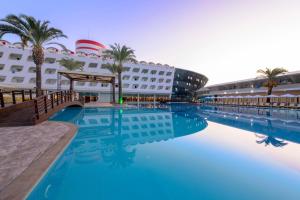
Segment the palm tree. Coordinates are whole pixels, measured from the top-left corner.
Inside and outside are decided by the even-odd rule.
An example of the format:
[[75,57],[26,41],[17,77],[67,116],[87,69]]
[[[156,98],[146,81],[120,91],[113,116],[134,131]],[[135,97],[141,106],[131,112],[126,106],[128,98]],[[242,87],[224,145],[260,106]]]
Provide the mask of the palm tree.
[[265,70],[261,69],[257,70],[257,73],[266,78],[267,78],[267,80],[263,85],[268,88],[267,94],[270,95],[272,94],[273,87],[275,87],[279,84],[278,83],[276,79],[277,76],[285,72],[287,72],[287,70],[283,68],[273,68],[275,69],[266,68]]
[[[105,69],[108,69],[111,73],[115,75],[115,73],[116,75],[118,71],[118,67],[114,62],[113,64],[107,63],[103,64],[102,63],[102,67]],[[113,101],[111,102],[115,103],[115,84],[113,81],[112,87]]]
[[66,69],[71,71],[78,70],[82,71],[83,69],[84,63],[79,61],[77,61],[71,58],[64,58],[57,61],[61,66],[62,66],[66,68]]
[[44,61],[44,52],[43,47],[47,45],[55,44],[60,46],[65,49],[65,48],[62,44],[50,41],[60,38],[67,38],[67,36],[63,34],[64,33],[60,30],[49,26],[50,21],[44,21],[38,20],[33,17],[22,14],[18,16],[14,15],[7,15],[4,19],[0,19],[3,23],[0,24],[0,39],[4,35],[9,34],[13,34],[19,36],[23,45],[23,47],[28,46],[29,42],[32,46],[32,55],[33,61],[36,66],[36,95],[38,96],[42,95],[41,84],[41,68]]
[[110,49],[104,51],[103,54],[103,58],[105,59],[110,58],[108,59],[113,59],[114,63],[112,66],[113,72],[117,73],[118,75],[119,97],[119,103],[121,104],[123,100],[122,99],[122,72],[124,71],[123,64],[126,62],[130,62],[137,63],[136,58],[134,54],[134,50],[124,45],[121,46],[120,44],[113,44],[115,45],[110,45]]
[[[83,69],[84,63],[79,61],[77,61],[71,58],[70,59],[68,58],[64,58],[57,61],[61,66],[62,66],[66,68],[66,69],[71,71],[79,69],[81,72]],[[70,79],[70,91],[73,91],[73,81],[74,80]]]

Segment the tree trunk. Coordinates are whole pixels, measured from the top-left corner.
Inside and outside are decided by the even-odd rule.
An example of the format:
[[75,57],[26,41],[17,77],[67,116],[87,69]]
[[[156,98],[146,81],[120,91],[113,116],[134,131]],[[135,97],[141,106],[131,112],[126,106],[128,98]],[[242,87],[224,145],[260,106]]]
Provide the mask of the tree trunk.
[[41,84],[42,84],[41,79],[41,67],[40,65],[36,65],[36,97],[38,97],[42,95]]
[[37,97],[42,95],[42,81],[41,68],[44,61],[44,55],[43,48],[41,46],[37,45],[35,45],[32,50],[32,54],[33,60],[36,65],[36,95]]
[[273,87],[268,87],[268,95],[271,95],[272,93],[272,91]]
[[120,73],[118,73],[118,80],[119,94],[119,102],[118,100],[119,104],[121,103],[121,99],[123,99],[122,94],[122,74]]
[[[270,87],[269,85],[267,94],[270,95],[272,94],[272,91],[273,87]],[[269,100],[271,100],[269,96],[267,99],[267,103],[268,103],[272,102]]]
[[115,104],[115,78],[113,78],[112,81],[112,103]]

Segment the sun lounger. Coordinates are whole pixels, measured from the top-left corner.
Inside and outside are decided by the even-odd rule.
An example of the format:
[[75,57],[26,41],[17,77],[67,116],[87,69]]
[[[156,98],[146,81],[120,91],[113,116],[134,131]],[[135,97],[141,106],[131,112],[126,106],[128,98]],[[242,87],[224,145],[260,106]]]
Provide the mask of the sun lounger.
[[286,107],[291,108],[296,108],[296,103],[288,103],[290,104]]
[[286,107],[286,103],[280,103],[279,107],[284,108],[282,107]]

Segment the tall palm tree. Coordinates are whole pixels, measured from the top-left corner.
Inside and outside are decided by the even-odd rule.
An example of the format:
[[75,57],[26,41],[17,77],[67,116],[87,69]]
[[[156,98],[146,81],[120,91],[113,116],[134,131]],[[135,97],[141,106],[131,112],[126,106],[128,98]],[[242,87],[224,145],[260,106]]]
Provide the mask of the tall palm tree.
[[[84,63],[79,61],[77,61],[71,58],[70,59],[68,58],[64,58],[62,59],[61,59],[57,61],[60,65],[64,67],[68,70],[72,71],[80,69],[78,70],[82,71],[83,69]],[[70,79],[70,89],[68,90],[73,91],[73,81],[74,80]]]
[[49,26],[50,21],[44,21],[38,20],[33,17],[22,14],[18,16],[14,15],[8,15],[3,19],[0,20],[0,35],[0,39],[4,35],[9,34],[13,34],[19,36],[22,43],[23,47],[28,46],[28,43],[32,45],[32,53],[33,61],[36,66],[36,92],[37,96],[42,95],[41,84],[41,68],[44,61],[44,52],[43,47],[47,45],[55,44],[60,46],[65,49],[65,48],[62,44],[50,41],[60,38],[66,38],[67,36],[63,34],[64,33],[60,30]]
[[136,58],[134,52],[134,50],[124,45],[121,46],[120,44],[113,44],[115,45],[110,45],[110,49],[104,51],[103,54],[103,58],[106,59],[108,58],[113,60],[114,62],[113,66],[112,64],[113,70],[113,71],[117,73],[118,75],[119,96],[119,103],[121,104],[123,100],[122,97],[122,73],[124,70],[124,66],[123,68],[124,63],[129,62],[137,63]]
[[257,70],[257,73],[261,75],[263,77],[267,78],[267,81],[263,84],[265,85],[263,86],[268,88],[267,94],[270,95],[272,94],[273,87],[275,87],[279,84],[278,83],[276,79],[277,76],[285,72],[287,72],[287,70],[283,68],[273,68],[275,69],[266,68],[265,70],[261,69]]
[[[115,75],[116,74],[118,74],[118,66],[114,63],[112,64],[108,63],[104,63],[106,64],[102,64],[102,66],[104,69],[108,69],[111,73]],[[113,97],[111,98],[113,98],[112,102],[115,103],[115,84],[113,80],[112,89],[112,93]]]

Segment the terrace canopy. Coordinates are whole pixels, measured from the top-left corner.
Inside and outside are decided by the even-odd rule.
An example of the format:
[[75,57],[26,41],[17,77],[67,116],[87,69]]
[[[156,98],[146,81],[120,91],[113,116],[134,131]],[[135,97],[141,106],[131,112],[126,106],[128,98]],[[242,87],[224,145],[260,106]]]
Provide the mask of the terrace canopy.
[[[107,74],[103,74],[87,72],[75,71],[64,70],[60,70],[59,72],[58,70],[58,76],[63,76],[69,79],[70,81],[70,89],[72,92],[73,88],[74,81],[87,82],[95,82],[108,83],[112,84],[112,100],[114,104],[115,102],[115,75]],[[61,88],[60,81],[58,81],[58,89],[60,89]]]

